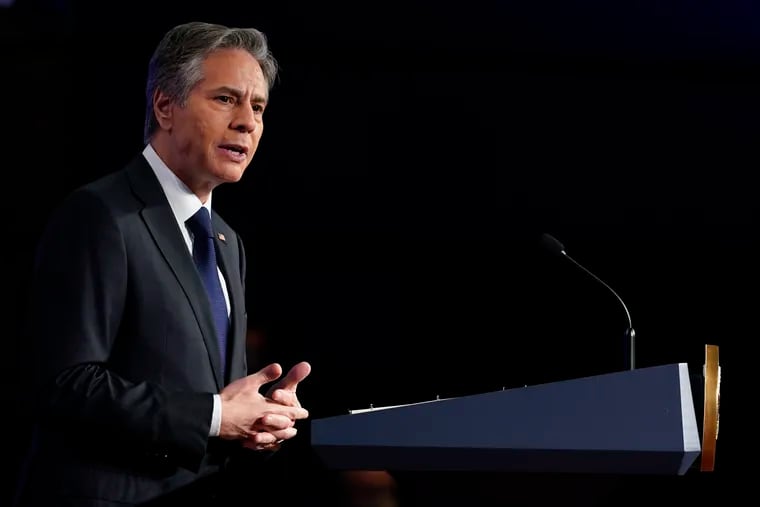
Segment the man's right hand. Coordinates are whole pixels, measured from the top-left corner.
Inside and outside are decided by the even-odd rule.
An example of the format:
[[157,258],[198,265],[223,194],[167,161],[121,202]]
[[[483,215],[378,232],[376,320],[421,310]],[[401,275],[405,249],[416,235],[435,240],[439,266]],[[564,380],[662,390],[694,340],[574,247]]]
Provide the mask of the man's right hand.
[[294,425],[296,420],[308,418],[308,411],[302,407],[284,405],[268,398],[259,392],[262,386],[278,379],[283,373],[282,367],[276,363],[272,363],[255,373],[232,382],[220,392],[222,407],[222,417],[219,437],[226,439],[244,439],[249,447],[265,449],[272,445],[294,437],[297,431]]

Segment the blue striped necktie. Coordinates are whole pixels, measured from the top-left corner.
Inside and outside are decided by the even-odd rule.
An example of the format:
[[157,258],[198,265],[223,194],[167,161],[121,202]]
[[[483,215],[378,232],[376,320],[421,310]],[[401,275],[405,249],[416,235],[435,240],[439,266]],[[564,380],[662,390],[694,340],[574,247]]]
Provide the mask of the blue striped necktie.
[[227,307],[217,268],[214,236],[209,212],[206,207],[202,207],[186,222],[193,235],[193,257],[209,298],[213,315],[222,364],[222,372],[224,378],[227,345],[226,345],[229,326]]

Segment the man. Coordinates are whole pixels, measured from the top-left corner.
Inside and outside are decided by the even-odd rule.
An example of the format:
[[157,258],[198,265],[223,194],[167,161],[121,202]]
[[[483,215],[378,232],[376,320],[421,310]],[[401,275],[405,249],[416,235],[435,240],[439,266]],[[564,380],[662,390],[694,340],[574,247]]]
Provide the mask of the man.
[[296,397],[296,386],[310,374],[309,362],[296,363],[284,377],[281,365],[272,364],[249,376],[245,354],[246,310],[244,298],[246,269],[244,246],[236,232],[212,210],[212,191],[217,185],[239,181],[256,151],[263,129],[263,116],[278,67],[262,33],[254,29],[239,29],[204,23],[187,23],[171,29],[159,43],[149,64],[144,150],[121,170],[79,189],[67,198],[46,228],[36,257],[31,290],[30,343],[34,350],[30,367],[36,422],[31,449],[22,472],[18,499],[21,505],[128,506],[174,498],[177,505],[210,505],[203,500],[219,495],[224,475],[242,454],[265,456],[296,434],[295,422],[309,416]]

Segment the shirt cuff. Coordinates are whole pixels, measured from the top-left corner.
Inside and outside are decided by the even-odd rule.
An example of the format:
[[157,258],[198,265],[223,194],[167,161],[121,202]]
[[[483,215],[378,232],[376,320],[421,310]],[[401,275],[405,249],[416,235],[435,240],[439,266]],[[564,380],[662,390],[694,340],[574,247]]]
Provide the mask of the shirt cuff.
[[220,395],[218,394],[213,394],[213,409],[211,422],[209,432],[209,437],[215,437],[219,436],[220,432],[221,422],[221,413],[222,411]]

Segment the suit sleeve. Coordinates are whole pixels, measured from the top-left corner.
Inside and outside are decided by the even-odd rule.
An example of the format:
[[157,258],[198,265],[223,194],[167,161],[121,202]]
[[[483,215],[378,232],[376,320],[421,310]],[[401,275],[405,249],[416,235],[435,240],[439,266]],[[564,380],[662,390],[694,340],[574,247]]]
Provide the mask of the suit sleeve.
[[176,464],[196,470],[206,450],[213,400],[210,394],[169,392],[156,384],[125,379],[108,368],[109,357],[121,325],[129,282],[125,245],[116,215],[95,194],[79,190],[69,198],[58,211],[44,232],[35,261],[31,290],[30,332],[36,365],[35,378],[35,393],[42,419],[47,424],[81,435],[94,445],[111,446],[120,445],[132,452],[162,456],[171,455]]

